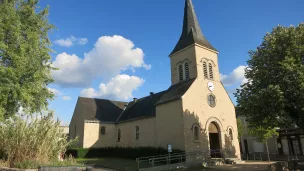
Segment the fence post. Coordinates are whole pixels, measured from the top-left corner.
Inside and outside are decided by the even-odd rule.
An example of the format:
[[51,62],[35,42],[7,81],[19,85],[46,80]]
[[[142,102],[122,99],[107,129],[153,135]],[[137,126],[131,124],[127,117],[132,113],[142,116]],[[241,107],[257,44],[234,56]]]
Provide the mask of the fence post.
[[260,152],[260,159],[262,162],[262,156]]
[[249,158],[248,153],[247,152],[247,162]]

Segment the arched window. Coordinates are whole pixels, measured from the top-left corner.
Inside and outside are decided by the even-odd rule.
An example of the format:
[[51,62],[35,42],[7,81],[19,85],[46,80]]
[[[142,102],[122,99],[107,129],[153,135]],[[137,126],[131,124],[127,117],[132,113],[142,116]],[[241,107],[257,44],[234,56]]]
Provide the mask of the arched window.
[[121,138],[121,131],[122,130],[118,129],[118,137],[117,142],[120,142]]
[[106,127],[104,126],[102,126],[101,129],[101,134],[104,135],[105,135],[106,131]]
[[179,81],[183,81],[183,66],[181,65],[179,65]]
[[203,62],[203,66],[204,76],[206,78],[208,78],[207,66],[206,62]]
[[215,107],[216,103],[215,98],[215,96],[211,94],[209,95],[208,96],[208,103],[210,107]]
[[140,139],[139,138],[139,126],[136,126],[136,140]]
[[212,79],[213,79],[213,68],[211,63],[209,63],[209,78]]
[[194,126],[194,133],[193,131],[194,135],[194,140],[199,140],[199,128],[196,124],[196,126]]
[[232,129],[229,129],[229,136],[230,140],[233,140],[233,136]]
[[190,78],[189,71],[189,65],[187,61],[184,65],[185,69],[185,78],[186,80]]

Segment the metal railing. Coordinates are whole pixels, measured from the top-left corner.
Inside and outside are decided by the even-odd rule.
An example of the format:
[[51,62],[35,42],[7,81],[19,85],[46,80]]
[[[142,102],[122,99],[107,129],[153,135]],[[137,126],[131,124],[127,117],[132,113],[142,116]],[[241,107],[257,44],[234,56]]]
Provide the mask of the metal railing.
[[[241,156],[243,160],[247,160],[262,161],[268,161],[268,154],[266,153],[251,153],[249,154],[244,154]],[[298,155],[280,155],[276,153],[270,153],[269,156],[270,160],[273,161],[283,161],[298,160],[300,156]]]
[[[153,167],[157,166],[166,165],[177,163],[181,163],[186,162],[186,159],[191,158],[192,160],[192,162],[202,162],[209,163],[213,157],[211,156],[216,156],[216,158],[223,158],[224,156],[222,150],[213,150],[211,151],[206,152],[202,151],[192,152],[184,153],[186,152],[179,153],[175,153],[163,155],[153,156],[137,158],[136,159],[138,169],[143,168]],[[141,166],[144,165],[143,167]]]

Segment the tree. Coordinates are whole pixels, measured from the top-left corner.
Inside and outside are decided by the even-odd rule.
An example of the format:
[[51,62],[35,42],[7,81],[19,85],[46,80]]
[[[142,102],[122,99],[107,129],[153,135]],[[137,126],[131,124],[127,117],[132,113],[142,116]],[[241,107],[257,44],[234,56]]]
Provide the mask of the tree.
[[0,120],[11,116],[15,115],[20,107],[29,113],[38,113],[47,108],[48,104],[48,100],[53,98],[53,94],[47,89],[47,85],[53,81],[50,74],[53,69],[50,62],[51,57],[49,54],[52,50],[50,49],[51,43],[48,37],[48,33],[53,27],[53,25],[49,24],[47,19],[48,13],[48,8],[43,9],[39,12],[36,12],[37,8],[38,0],[3,0],[0,3]]
[[249,52],[250,58],[247,62],[249,67],[245,70],[245,76],[248,80],[248,82],[242,85],[235,94],[240,112],[244,115],[252,127],[257,129],[264,128],[267,130],[279,127],[286,127],[295,124],[303,129],[304,129],[304,23],[300,23],[297,27],[292,26],[288,27],[279,26],[273,29],[271,33],[267,33],[263,40],[262,44],[255,50]]
[[241,138],[244,133],[244,127],[240,118],[237,118],[237,122],[238,134],[238,140],[241,141]]
[[267,140],[272,137],[277,135],[278,134],[276,130],[276,129],[269,127],[268,128],[262,127],[251,127],[249,124],[248,131],[249,135],[250,135],[256,138],[256,140],[260,142],[265,143],[267,151],[268,159],[268,161],[270,161],[269,150]]

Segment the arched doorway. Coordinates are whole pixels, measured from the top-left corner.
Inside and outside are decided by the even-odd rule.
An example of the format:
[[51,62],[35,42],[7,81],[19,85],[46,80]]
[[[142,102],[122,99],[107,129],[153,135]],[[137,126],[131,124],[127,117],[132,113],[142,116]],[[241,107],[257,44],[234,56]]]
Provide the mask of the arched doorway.
[[209,140],[211,156],[213,158],[217,158],[221,157],[221,151],[220,134],[220,130],[218,126],[215,122],[211,122],[209,125],[208,131],[209,133]]

